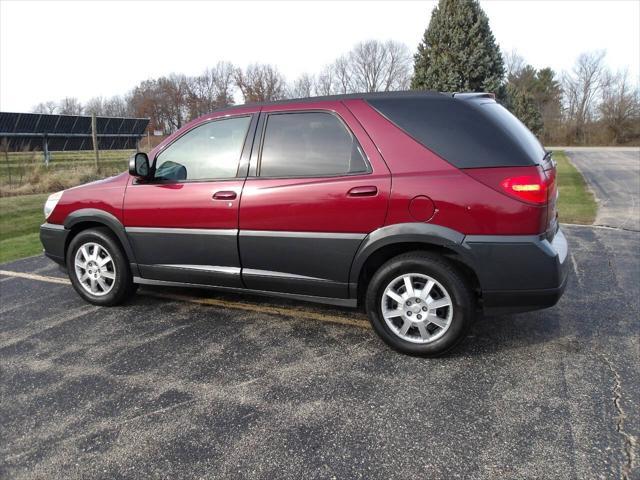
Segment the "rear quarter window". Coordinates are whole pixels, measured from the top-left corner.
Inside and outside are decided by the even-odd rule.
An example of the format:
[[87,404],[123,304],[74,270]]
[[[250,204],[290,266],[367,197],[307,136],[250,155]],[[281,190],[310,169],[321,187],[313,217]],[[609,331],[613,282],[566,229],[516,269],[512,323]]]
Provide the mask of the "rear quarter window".
[[461,99],[442,94],[441,96],[368,99],[368,103],[390,121],[414,139],[450,163],[459,168],[505,167],[512,166],[528,166],[540,163],[543,159],[545,152],[539,141],[520,121],[507,110],[493,100],[481,99]]

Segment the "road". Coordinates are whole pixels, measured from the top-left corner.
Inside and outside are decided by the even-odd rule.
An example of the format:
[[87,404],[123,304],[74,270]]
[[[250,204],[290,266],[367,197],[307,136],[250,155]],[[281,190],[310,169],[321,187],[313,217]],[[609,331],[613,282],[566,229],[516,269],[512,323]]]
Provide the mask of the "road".
[[640,148],[624,149],[616,149],[588,148],[576,149],[566,148],[566,152],[572,162],[583,175],[591,186],[598,201],[598,213],[595,221],[595,225],[600,225],[640,231]]
[[415,359],[391,351],[374,335],[361,312],[257,297],[184,290],[142,289],[128,306],[101,309],[82,302],[55,266],[40,256],[0,265],[0,478],[30,479],[139,478],[244,478],[488,479],[503,478],[543,479],[639,478],[640,400],[640,284],[639,233],[620,229],[564,226],[573,254],[568,290],[557,306],[540,312],[479,319],[461,348],[441,359]]

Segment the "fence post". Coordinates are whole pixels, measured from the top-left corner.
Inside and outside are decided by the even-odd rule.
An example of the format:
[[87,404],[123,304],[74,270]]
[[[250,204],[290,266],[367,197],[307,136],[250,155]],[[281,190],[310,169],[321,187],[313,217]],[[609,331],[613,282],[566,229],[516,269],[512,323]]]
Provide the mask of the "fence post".
[[50,152],[48,148],[48,139],[46,133],[43,138],[43,150],[45,166],[47,167],[49,166],[50,158]]
[[95,168],[97,173],[99,173],[99,152],[97,138],[97,125],[96,116],[94,112],[92,115],[91,127],[92,125],[92,136],[93,146],[95,157]]

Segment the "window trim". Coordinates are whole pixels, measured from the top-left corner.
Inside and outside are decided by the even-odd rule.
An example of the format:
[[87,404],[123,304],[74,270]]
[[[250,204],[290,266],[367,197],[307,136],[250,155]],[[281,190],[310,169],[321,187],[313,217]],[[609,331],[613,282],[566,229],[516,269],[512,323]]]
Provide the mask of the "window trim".
[[[254,138],[249,134],[255,129],[255,125],[257,121],[257,113],[245,113],[237,115],[227,115],[210,119],[197,124],[186,130],[177,136],[155,153],[152,163],[151,172],[155,176],[157,161],[158,157],[177,141],[189,133],[198,128],[208,124],[220,121],[242,118],[249,118],[250,120],[242,145],[241,151],[237,161],[237,167],[235,176],[231,177],[227,177],[177,180],[169,179],[159,179],[151,178],[143,183],[148,184],[175,184],[192,183],[215,182],[231,181],[246,178],[247,173],[245,156],[247,155],[247,149],[250,153]],[[242,167],[245,167],[243,172],[241,172]],[[249,141],[251,144],[247,145]]]
[[[251,157],[251,165],[249,171],[249,176],[253,179],[263,179],[267,180],[280,179],[298,179],[321,178],[332,178],[349,177],[371,175],[373,171],[369,157],[356,136],[349,126],[339,114],[333,110],[313,109],[303,109],[299,110],[282,110],[265,112],[261,112],[259,125],[260,129],[260,136],[256,155]],[[261,170],[262,156],[266,130],[269,117],[273,115],[300,114],[305,114],[308,113],[320,113],[332,115],[336,118],[349,134],[356,143],[363,157],[366,168],[364,172],[341,173],[326,175],[300,175],[278,176],[261,176]]]

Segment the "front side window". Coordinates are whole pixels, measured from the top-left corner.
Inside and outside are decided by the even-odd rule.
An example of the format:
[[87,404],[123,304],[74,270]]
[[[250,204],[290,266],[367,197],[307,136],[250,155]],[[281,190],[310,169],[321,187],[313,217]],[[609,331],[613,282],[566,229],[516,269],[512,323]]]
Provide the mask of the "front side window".
[[340,120],[334,114],[319,112],[307,112],[303,113],[281,113],[269,115],[266,125],[260,163],[259,176],[267,177],[331,176],[345,174],[364,173],[368,171],[363,152],[357,141]]
[[194,180],[234,178],[237,173],[238,165],[251,117],[247,116],[212,121],[197,127],[183,135],[158,155],[156,162],[155,178],[165,180]]

